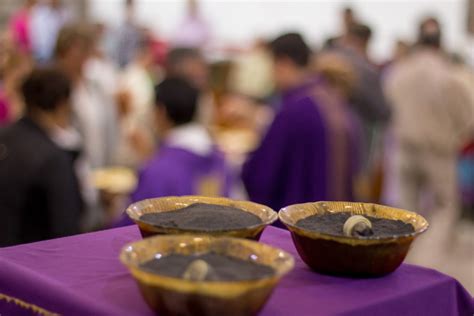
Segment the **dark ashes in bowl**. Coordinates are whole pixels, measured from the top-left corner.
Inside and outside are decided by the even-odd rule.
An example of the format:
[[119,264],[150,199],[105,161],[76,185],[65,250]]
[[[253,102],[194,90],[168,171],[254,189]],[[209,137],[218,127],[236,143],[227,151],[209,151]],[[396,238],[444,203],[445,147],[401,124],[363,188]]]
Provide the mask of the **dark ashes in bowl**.
[[206,276],[204,281],[232,281],[255,280],[274,275],[275,271],[271,267],[254,262],[212,252],[199,255],[190,255],[174,254],[152,259],[140,265],[141,269],[155,274],[177,278],[183,278],[183,275],[191,263],[196,260],[203,260],[211,267],[211,271]]
[[175,228],[200,231],[208,232],[213,231],[231,230],[240,229],[261,224],[262,220],[257,216],[251,213],[235,207],[221,205],[201,203],[195,203],[183,208],[168,212],[150,213],[144,214],[140,216],[140,220],[154,226],[169,228]]
[[[296,226],[303,229],[338,236],[344,236],[343,227],[347,219],[353,215],[349,212],[339,212],[335,213],[329,213],[321,215],[313,215],[302,219],[296,222]],[[364,215],[372,224],[373,235],[364,238],[388,237],[414,233],[414,228],[412,225],[399,220],[394,220],[390,219],[373,217]]]

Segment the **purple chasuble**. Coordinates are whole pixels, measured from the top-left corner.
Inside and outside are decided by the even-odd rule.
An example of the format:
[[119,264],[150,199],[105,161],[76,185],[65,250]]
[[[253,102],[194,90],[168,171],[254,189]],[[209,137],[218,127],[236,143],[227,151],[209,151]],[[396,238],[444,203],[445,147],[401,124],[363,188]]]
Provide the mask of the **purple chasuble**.
[[291,204],[327,200],[352,200],[352,177],[357,165],[349,158],[356,157],[354,135],[350,135],[354,128],[354,123],[344,105],[326,89],[325,85],[320,78],[313,78],[302,85],[283,94],[280,109],[258,149],[250,155],[243,168],[242,177],[250,198],[253,201],[267,205],[276,210]]
[[[199,155],[188,150],[163,144],[155,155],[142,170],[139,175],[138,186],[131,196],[131,202],[136,202],[145,199],[168,196],[194,195],[215,196],[229,196],[232,184],[232,179],[231,172],[226,163],[223,154],[214,148],[209,154],[205,156]],[[133,224],[131,220],[124,214],[119,222],[116,226],[123,226]]]

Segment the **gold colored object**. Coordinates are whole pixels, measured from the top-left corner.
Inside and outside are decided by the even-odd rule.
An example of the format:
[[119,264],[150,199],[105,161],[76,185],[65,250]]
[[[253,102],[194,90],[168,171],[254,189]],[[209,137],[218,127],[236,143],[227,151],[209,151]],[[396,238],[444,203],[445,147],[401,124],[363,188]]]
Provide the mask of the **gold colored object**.
[[367,228],[371,229],[372,228],[372,224],[366,217],[359,215],[354,215],[350,217],[349,217],[343,226],[343,231],[344,235],[349,236],[353,236],[354,234],[354,230],[358,227]]
[[30,303],[27,302],[18,298],[1,293],[0,294],[0,301],[2,300],[15,305],[24,310],[27,310],[29,313],[42,316],[60,316],[60,314],[55,313],[42,308],[37,305]]
[[92,174],[92,180],[96,188],[110,193],[117,194],[127,194],[134,190],[137,184],[137,178],[135,174],[132,169],[127,168],[123,167],[112,167],[108,168],[105,168],[94,170]]
[[217,143],[222,150],[226,153],[231,154],[246,154],[254,150],[258,144],[258,138],[257,134],[253,131],[249,129],[227,128],[229,129],[219,129],[215,131],[215,135]]
[[[198,313],[202,315],[254,315],[263,307],[280,278],[291,270],[294,265],[293,257],[284,251],[253,241],[242,239],[223,237],[217,238],[206,235],[176,235],[172,236],[157,236],[145,239],[126,245],[121,252],[120,259],[127,267],[137,282],[143,296],[150,307],[161,315],[192,315]],[[152,259],[173,254],[192,255],[203,254],[209,252],[216,253],[254,262],[272,267],[276,274],[255,280],[237,281],[203,281],[199,282],[160,275],[141,269],[140,265]]]
[[212,175],[205,176],[201,178],[198,180],[197,191],[198,195],[213,197],[217,197],[222,194],[221,193],[221,188],[225,186],[224,185],[222,177],[216,174],[210,174]]
[[183,278],[187,280],[194,281],[201,281],[205,280],[206,277],[211,269],[211,268],[207,262],[203,260],[199,259],[192,262],[191,262],[183,274]]
[[[428,229],[428,223],[425,218],[413,212],[376,204],[349,202],[316,202],[312,203],[297,204],[289,206],[280,210],[279,217],[283,224],[287,226],[291,233],[296,248],[303,261],[314,270],[322,273],[355,276],[377,276],[386,274],[395,270],[403,261],[413,240],[419,235]],[[296,223],[302,219],[314,215],[320,215],[338,212],[349,212],[355,215],[360,215],[398,220],[411,224],[414,228],[414,232],[410,233],[391,236],[372,236],[368,238],[358,238],[350,236],[336,236],[321,232],[313,231],[297,227]]]
[[[216,236],[225,236],[232,237],[249,238],[258,240],[265,227],[269,225],[278,219],[278,214],[269,207],[259,204],[247,201],[239,201],[226,198],[222,198],[198,196],[182,196],[180,197],[167,197],[144,200],[130,205],[126,211],[127,215],[138,225],[143,237],[158,234],[183,234],[198,233]],[[253,214],[259,217],[262,221],[262,223],[240,229],[213,231],[208,232],[166,227],[161,227],[158,225],[152,225],[141,220],[140,217],[144,214],[166,212],[184,208],[195,203],[204,203],[234,207]]]

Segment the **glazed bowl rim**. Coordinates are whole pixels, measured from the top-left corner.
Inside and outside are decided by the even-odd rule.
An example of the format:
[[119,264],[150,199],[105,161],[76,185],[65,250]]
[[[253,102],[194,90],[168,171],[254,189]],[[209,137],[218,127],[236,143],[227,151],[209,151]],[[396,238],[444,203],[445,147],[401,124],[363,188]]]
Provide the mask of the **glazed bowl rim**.
[[[418,213],[398,208],[373,203],[330,201],[320,201],[318,202],[300,203],[287,206],[281,209],[278,214],[281,222],[292,232],[313,239],[322,239],[338,241],[339,242],[354,245],[370,245],[391,242],[407,238],[413,238],[425,232],[429,227],[428,221]],[[298,209],[310,206],[315,206],[318,208],[327,208],[324,210],[331,213],[344,212],[347,210],[331,210],[327,209],[328,205],[333,205],[337,203],[340,204],[344,204],[348,206],[360,206],[365,212],[358,212],[353,215],[363,215],[367,213],[366,207],[385,208],[397,212],[401,212],[406,215],[410,215],[417,219],[422,224],[418,228],[414,226],[414,232],[387,236],[361,237],[356,238],[342,235],[337,235],[321,232],[313,231],[299,227],[294,224],[289,222],[288,219],[293,212],[298,212]]]
[[[222,197],[210,197],[194,195],[186,195],[182,196],[169,196],[140,200],[129,205],[126,210],[126,213],[129,218],[136,223],[140,223],[154,228],[158,230],[172,230],[174,234],[178,233],[195,234],[218,234],[251,230],[270,225],[278,219],[278,213],[266,205],[244,200],[239,200]],[[169,227],[150,224],[149,222],[143,221],[136,215],[135,208],[145,208],[144,204],[152,203],[153,201],[176,200],[176,204],[180,200],[186,201],[194,200],[196,201],[182,206],[185,207],[195,203],[206,203],[228,206],[232,205],[217,203],[213,203],[210,201],[225,201],[230,203],[228,204],[239,204],[233,207],[241,208],[244,211],[258,216],[261,222],[257,224],[251,225],[236,229],[224,229],[205,231],[197,229],[187,229],[176,227]],[[259,216],[252,212],[242,208],[241,204],[248,204],[262,209],[266,211],[267,215],[265,220]],[[157,212],[148,212],[151,213],[160,213],[164,211],[159,211]]]
[[[159,235],[128,243],[122,247],[119,258],[123,265],[125,265],[136,281],[152,286],[161,286],[171,291],[176,291],[182,293],[194,293],[219,297],[233,297],[252,289],[277,283],[279,279],[288,273],[294,268],[295,261],[294,256],[282,249],[266,244],[255,241],[242,238],[228,237],[217,237],[209,235]],[[228,241],[251,246],[251,248],[257,247],[259,249],[271,251],[281,259],[281,263],[275,263],[276,268],[264,263],[259,263],[273,268],[274,273],[270,275],[256,279],[228,281],[204,281],[198,282],[189,280],[185,280],[181,278],[162,275],[149,271],[140,267],[140,262],[134,262],[129,258],[129,254],[135,252],[134,247],[149,244],[159,240],[165,242],[172,239],[175,242],[206,242],[210,244],[217,242],[223,242]],[[231,252],[223,254],[232,256]],[[209,253],[204,251],[200,253]]]

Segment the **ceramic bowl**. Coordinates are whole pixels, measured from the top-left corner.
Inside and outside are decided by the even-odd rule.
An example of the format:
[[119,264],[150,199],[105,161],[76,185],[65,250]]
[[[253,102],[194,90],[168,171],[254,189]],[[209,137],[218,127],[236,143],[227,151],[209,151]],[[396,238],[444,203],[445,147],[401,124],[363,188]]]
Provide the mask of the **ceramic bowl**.
[[[130,205],[126,211],[129,218],[137,224],[143,237],[159,234],[203,234],[215,236],[224,236],[245,238],[259,240],[264,228],[278,219],[278,214],[269,207],[259,204],[247,201],[241,201],[225,198],[221,198],[198,196],[182,196],[180,197],[167,197],[144,200]],[[144,214],[151,213],[168,212],[186,207],[195,203],[204,203],[235,207],[258,216],[262,222],[256,225],[250,226],[241,229],[225,230],[227,229],[209,231],[191,230],[187,229],[164,227],[157,225],[152,225],[139,219]]]
[[[314,203],[296,204],[282,209],[279,213],[279,217],[282,223],[290,230],[293,241],[300,256],[307,265],[315,271],[323,274],[342,275],[357,277],[381,276],[392,272],[399,267],[405,258],[414,239],[428,229],[428,222],[421,216],[413,212],[381,205],[362,203],[340,202],[318,202]],[[415,228],[413,233],[382,237],[358,238],[343,236],[337,236],[304,229],[297,227],[296,223],[300,220],[313,215],[320,215],[336,212],[350,212],[355,215],[365,215],[402,221],[410,224]]]
[[[284,251],[253,241],[239,238],[219,237],[214,237],[207,235],[171,235],[167,236],[156,236],[148,238],[126,245],[121,252],[120,259],[135,279],[146,302],[158,315],[219,315],[236,316],[257,314],[271,295],[272,291],[282,277],[293,268],[294,262],[293,257]],[[199,282],[170,277],[157,274],[142,269],[140,265],[148,260],[172,254],[182,254],[187,255],[208,253],[212,252],[254,262],[272,267],[276,273],[260,279],[240,281],[203,281]]]

